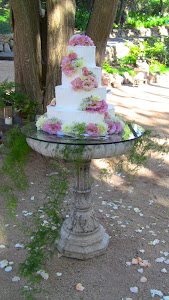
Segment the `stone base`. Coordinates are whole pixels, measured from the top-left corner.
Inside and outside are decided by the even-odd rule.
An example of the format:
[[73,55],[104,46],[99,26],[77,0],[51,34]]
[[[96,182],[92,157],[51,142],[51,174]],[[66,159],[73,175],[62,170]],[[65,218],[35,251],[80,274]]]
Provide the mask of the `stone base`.
[[58,243],[58,251],[66,257],[74,258],[84,260],[98,256],[104,254],[109,242],[109,236],[101,225],[98,226],[100,227],[93,232],[89,233],[82,233],[80,234],[71,232],[65,228],[63,224],[61,231],[61,235],[60,239]]

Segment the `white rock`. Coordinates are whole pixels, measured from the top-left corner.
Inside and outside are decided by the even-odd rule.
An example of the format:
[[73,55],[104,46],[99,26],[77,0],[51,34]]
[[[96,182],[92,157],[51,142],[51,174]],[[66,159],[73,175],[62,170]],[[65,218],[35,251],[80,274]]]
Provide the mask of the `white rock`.
[[17,243],[15,246],[15,248],[24,248],[24,245]]
[[12,267],[10,266],[9,266],[5,268],[5,271],[8,272],[12,271]]
[[166,268],[164,268],[160,271],[163,273],[167,273],[167,272]]
[[16,276],[12,278],[12,282],[16,282],[20,280],[20,277]]
[[165,261],[165,258],[163,257],[159,257],[161,258],[157,258],[156,257],[155,262],[160,263]]
[[147,282],[147,278],[144,276],[142,276],[140,280],[140,282],[144,283]]
[[159,297],[163,297],[163,293],[161,291],[157,290],[150,290],[152,298],[153,297],[156,295],[161,296]]
[[3,268],[7,266],[8,265],[8,261],[5,259],[1,261],[0,262],[0,268]]
[[164,262],[167,264],[169,264],[169,259]]
[[130,291],[134,293],[138,293],[138,289],[135,285],[134,287],[130,287]]
[[143,273],[143,268],[141,268],[137,270],[139,273]]

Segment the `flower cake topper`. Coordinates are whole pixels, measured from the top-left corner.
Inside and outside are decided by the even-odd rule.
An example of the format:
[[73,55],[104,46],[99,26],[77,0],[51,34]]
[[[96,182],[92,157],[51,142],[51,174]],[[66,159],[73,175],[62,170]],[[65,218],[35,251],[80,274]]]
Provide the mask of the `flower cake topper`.
[[94,46],[94,44],[90,37],[89,37],[85,35],[75,34],[77,35],[74,35],[70,38],[69,43],[70,46]]

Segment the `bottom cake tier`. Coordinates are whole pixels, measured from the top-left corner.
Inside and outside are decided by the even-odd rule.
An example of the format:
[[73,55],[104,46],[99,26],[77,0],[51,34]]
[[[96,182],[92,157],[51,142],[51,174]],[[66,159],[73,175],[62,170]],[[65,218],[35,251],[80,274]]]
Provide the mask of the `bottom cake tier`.
[[65,109],[57,106],[53,106],[49,105],[47,108],[47,113],[42,116],[38,119],[36,123],[37,129],[47,132],[50,134],[61,134],[77,136],[81,135],[100,136],[104,136],[108,134],[116,133],[122,131],[123,127],[123,122],[119,118],[115,116],[114,107],[113,105],[109,105],[107,111],[104,113],[75,110],[69,108]]

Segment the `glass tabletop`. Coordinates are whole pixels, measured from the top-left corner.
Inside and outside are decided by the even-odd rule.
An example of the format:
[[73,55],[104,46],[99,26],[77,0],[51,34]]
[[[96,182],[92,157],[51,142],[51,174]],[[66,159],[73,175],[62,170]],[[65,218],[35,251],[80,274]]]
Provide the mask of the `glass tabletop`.
[[144,130],[141,126],[134,123],[126,123],[124,130],[121,133],[108,135],[104,136],[95,137],[91,136],[86,136],[88,135],[81,137],[64,135],[62,134],[53,135],[42,131],[38,131],[35,125],[35,123],[30,123],[26,125],[21,128],[22,133],[27,137],[25,138],[30,138],[36,140],[45,142],[61,144],[78,145],[91,145],[110,144],[124,142],[131,141],[129,140],[134,140],[142,136],[144,132]]

